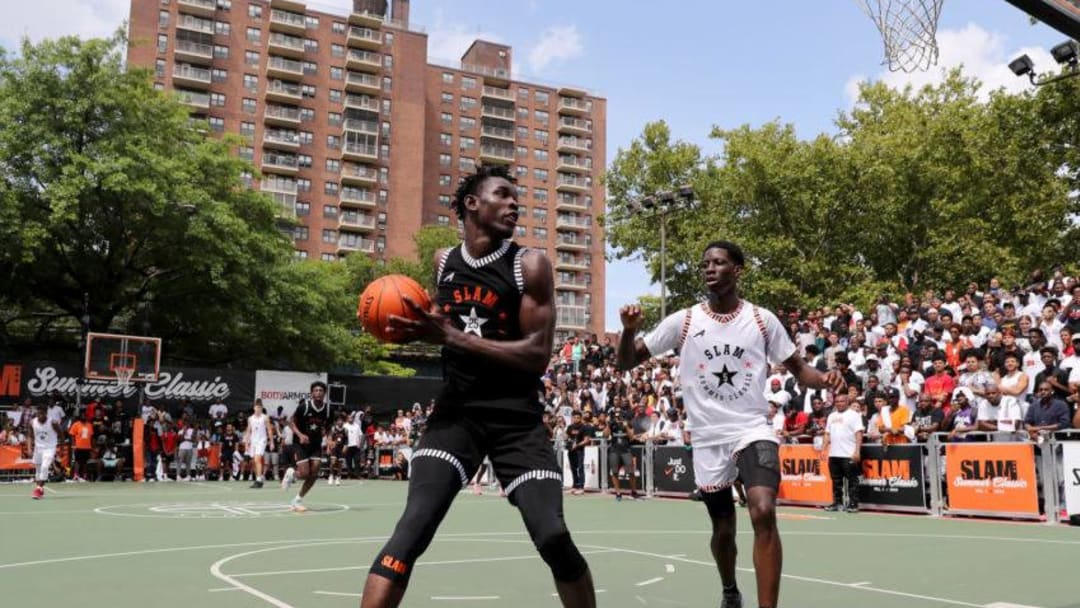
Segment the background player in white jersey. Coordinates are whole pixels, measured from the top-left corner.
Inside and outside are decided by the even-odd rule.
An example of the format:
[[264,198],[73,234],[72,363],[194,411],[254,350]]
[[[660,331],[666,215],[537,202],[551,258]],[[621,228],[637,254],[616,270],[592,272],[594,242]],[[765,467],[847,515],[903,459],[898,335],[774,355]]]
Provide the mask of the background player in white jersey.
[[265,480],[264,473],[264,460],[267,449],[268,443],[276,439],[274,426],[264,411],[261,399],[256,399],[254,406],[254,412],[248,419],[243,443],[247,446],[247,453],[251,458],[254,465],[256,479],[250,488],[262,488]]
[[28,451],[33,454],[33,463],[35,467],[35,487],[31,496],[36,500],[44,497],[44,485],[48,480],[49,475],[55,456],[60,437],[63,433],[59,420],[49,417],[46,407],[42,405],[37,407],[37,415],[30,421],[31,431],[27,438]]
[[774,514],[780,478],[778,439],[767,419],[768,405],[763,395],[771,364],[782,363],[804,387],[842,389],[844,380],[835,372],[823,373],[805,363],[774,314],[739,298],[738,284],[745,262],[742,250],[732,242],[714,241],[705,247],[700,267],[708,295],[707,301],[668,316],[644,339],[634,337],[645,321],[639,305],[624,306],[619,312],[623,328],[617,355],[620,369],[628,370],[652,357],[674,349],[680,357],[680,378],[693,448],[695,477],[712,522],[711,549],[724,586],[721,608],[742,608],[742,598],[736,584],[735,513],[731,487],[737,478],[745,485],[755,535],[753,556],[760,608],[776,608],[783,552]]

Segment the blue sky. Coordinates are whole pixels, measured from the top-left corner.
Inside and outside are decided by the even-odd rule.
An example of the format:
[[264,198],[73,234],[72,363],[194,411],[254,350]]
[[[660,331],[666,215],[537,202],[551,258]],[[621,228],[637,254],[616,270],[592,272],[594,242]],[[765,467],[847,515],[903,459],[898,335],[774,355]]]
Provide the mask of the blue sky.
[[[583,85],[608,99],[608,160],[639,134],[646,121],[666,119],[677,138],[700,144],[710,153],[718,147],[706,137],[712,126],[758,125],[776,119],[793,123],[804,138],[830,129],[837,112],[850,106],[857,81],[878,78],[898,87],[938,80],[942,67],[961,65],[993,87],[1024,88],[1027,81],[1013,77],[1004,64],[1025,51],[1044,69],[1053,65],[1047,50],[1065,37],[1042,25],[1031,25],[1025,15],[1002,0],[946,0],[939,26],[940,67],[915,75],[891,74],[881,67],[883,55],[879,33],[853,0],[816,0],[812,2],[779,2],[684,0],[664,4],[639,0],[412,0],[412,23],[428,31],[430,55],[455,60],[475,37],[495,40],[514,46],[516,74],[546,81]],[[0,29],[0,44],[9,48],[22,34],[37,39],[65,34],[104,35],[115,29],[127,16],[131,0],[38,0],[7,7]],[[650,285],[640,261],[608,263],[606,327],[617,329],[617,308],[644,293],[659,293],[658,285]],[[352,0],[321,0],[308,6],[348,9]],[[243,6],[245,0],[233,0],[234,6]]]

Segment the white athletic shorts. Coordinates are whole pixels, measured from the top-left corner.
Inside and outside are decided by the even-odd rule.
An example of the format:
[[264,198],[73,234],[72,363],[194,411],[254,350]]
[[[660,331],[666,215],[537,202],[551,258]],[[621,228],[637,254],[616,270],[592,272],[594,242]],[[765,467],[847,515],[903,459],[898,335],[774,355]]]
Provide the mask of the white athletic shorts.
[[779,444],[779,440],[771,427],[761,427],[748,432],[735,441],[709,446],[693,446],[693,465],[696,485],[704,491],[714,491],[732,486],[738,476],[737,462],[738,453],[755,441],[769,441]]
[[52,464],[55,459],[56,452],[56,448],[35,448],[33,456],[33,462],[36,470],[35,481],[47,481]]
[[260,457],[265,455],[267,446],[267,439],[264,438],[260,439],[256,438],[251,440],[251,443],[249,451],[249,455],[253,457]]

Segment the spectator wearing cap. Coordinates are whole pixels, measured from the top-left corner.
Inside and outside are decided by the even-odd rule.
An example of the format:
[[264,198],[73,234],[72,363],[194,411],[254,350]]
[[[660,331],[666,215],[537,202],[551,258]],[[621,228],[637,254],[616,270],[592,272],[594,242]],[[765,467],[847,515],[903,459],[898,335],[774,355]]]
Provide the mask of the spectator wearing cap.
[[784,403],[791,400],[791,395],[783,388],[783,384],[781,378],[777,376],[771,376],[769,382],[764,394],[765,400],[770,403],[775,402],[779,403],[782,394],[785,398]]
[[1036,401],[1028,408],[1024,421],[1027,432],[1032,440],[1036,440],[1046,433],[1069,428],[1071,423],[1069,409],[1065,402],[1054,397],[1054,388],[1050,383],[1045,381],[1036,387]]
[[948,437],[950,441],[974,439],[966,436],[969,431],[977,430],[977,416],[978,412],[974,402],[974,394],[965,387],[958,387],[954,392],[952,396],[953,410],[945,425],[945,430],[949,432]]

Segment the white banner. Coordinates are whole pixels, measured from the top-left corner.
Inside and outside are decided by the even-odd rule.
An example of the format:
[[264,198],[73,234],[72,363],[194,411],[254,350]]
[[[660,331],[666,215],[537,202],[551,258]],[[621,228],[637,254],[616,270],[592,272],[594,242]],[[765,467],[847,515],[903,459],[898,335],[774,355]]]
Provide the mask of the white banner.
[[1080,515],[1080,442],[1072,441],[1062,442],[1065,498],[1065,505],[1068,515]]
[[266,370],[256,370],[255,397],[262,400],[265,411],[272,415],[276,415],[278,407],[282,407],[285,415],[291,415],[295,409],[299,400],[310,398],[310,385],[316,381],[327,382],[327,373],[298,372]]
[[[584,485],[586,489],[596,490],[600,488],[600,476],[599,447],[595,446],[586,446],[584,449],[584,468],[585,472]],[[563,479],[565,488],[571,488],[573,481],[572,473],[569,462],[569,458],[567,450],[563,449]]]

